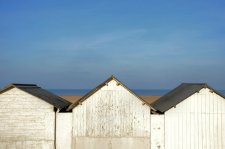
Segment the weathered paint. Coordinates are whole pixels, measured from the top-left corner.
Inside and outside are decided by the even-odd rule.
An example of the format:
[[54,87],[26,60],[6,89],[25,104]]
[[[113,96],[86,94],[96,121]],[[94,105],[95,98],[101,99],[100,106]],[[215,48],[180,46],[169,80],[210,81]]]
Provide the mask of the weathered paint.
[[56,149],[97,149],[101,148],[108,149],[123,149],[125,148],[134,149],[138,148],[143,149],[197,149],[225,149],[225,99],[215,93],[213,93],[208,89],[203,89],[183,101],[169,110],[163,115],[150,115],[150,107],[145,104],[116,81],[113,80],[106,85],[94,94],[74,108],[72,113],[56,113],[57,120],[55,125],[55,113],[53,110],[53,106],[38,98],[16,88],[12,89],[0,94],[0,149],[9,149],[13,148],[18,149],[51,149],[55,148],[54,139],[56,134]]
[[0,94],[0,148],[3,149],[15,148],[18,149],[31,149],[29,148],[38,149],[42,148],[47,149],[54,149],[54,127],[55,117],[54,110],[53,106],[27,93],[16,88],[14,88]]
[[[150,107],[144,103],[139,99],[122,86],[118,84],[115,80],[111,80],[109,83],[96,92],[91,96],[73,109],[73,148],[79,148],[76,146],[84,146],[86,145],[92,149],[98,149],[104,141],[106,145],[105,147],[106,149],[115,148],[124,148],[124,144],[131,144],[134,146],[138,146],[142,142],[146,142],[143,145],[143,149],[150,149]],[[119,144],[115,145],[114,140],[120,141],[121,147]],[[91,140],[91,144],[95,144],[97,146],[89,146]],[[112,144],[111,146],[107,146],[110,141]]]
[[165,137],[164,130],[164,115],[162,114],[158,115],[160,114],[152,114],[151,117],[151,149],[164,149],[164,135]]
[[56,148],[59,149],[71,149],[72,145],[72,140],[71,142],[72,138],[72,113],[57,113],[56,118],[57,119],[56,124]]
[[168,149],[224,149],[225,147],[225,99],[215,93],[210,92],[210,90],[206,88],[207,89],[203,89],[198,93],[196,93],[169,110],[165,114],[165,148]]

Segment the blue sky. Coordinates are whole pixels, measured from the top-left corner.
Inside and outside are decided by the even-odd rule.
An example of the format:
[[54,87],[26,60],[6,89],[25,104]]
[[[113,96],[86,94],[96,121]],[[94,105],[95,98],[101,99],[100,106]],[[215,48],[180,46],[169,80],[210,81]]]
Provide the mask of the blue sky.
[[146,0],[136,1],[132,0],[94,1],[56,1],[40,0],[36,1],[28,0],[11,0],[7,1],[0,1],[0,86],[3,87],[12,82],[25,83],[36,83],[45,88],[92,88],[99,84],[112,74],[116,76],[129,87],[135,89],[169,89],[174,87],[182,82],[206,82],[217,89],[225,89],[225,1],[200,0],[196,1],[192,0],[187,1],[179,0]]

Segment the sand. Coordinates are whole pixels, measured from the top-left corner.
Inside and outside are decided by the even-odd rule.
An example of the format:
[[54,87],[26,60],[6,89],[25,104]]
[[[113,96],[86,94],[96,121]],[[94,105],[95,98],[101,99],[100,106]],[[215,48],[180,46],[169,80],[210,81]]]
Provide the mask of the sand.
[[[70,102],[73,103],[77,102],[82,96],[83,95],[65,95],[61,96],[61,97]],[[148,95],[146,96],[140,96],[143,100],[150,104],[157,100],[157,98],[158,100],[160,96],[156,96]]]

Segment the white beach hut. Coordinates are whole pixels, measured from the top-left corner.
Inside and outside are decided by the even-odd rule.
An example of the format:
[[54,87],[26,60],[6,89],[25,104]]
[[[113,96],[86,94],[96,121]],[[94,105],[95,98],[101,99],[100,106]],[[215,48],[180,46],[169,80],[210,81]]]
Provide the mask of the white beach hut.
[[72,148],[75,149],[126,149],[124,148],[135,149],[139,148],[142,149],[150,149],[150,115],[151,109],[148,103],[147,103],[138,96],[112,75],[111,77],[98,86],[69,107],[68,110],[72,110]]
[[[225,149],[225,97],[221,94],[206,84],[204,83],[198,84],[188,83],[184,83],[179,86],[168,93],[150,105],[155,109],[156,113],[153,112],[151,120],[155,126],[152,125],[152,139],[151,137],[152,148],[179,149]],[[158,131],[160,133],[155,133]]]
[[62,110],[70,105],[70,103],[59,97],[35,85],[31,84],[12,84],[0,91],[0,149],[55,149],[56,144],[55,140],[56,136],[56,111]]

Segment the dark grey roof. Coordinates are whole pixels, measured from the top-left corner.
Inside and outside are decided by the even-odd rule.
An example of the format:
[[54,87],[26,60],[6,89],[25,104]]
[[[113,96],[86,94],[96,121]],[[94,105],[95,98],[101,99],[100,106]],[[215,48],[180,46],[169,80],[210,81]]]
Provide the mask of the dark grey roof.
[[130,89],[126,86],[114,76],[113,75],[108,78],[108,79],[86,94],[81,98],[77,101],[72,104],[68,107],[67,111],[70,111],[80,103],[84,101],[95,93],[108,83],[112,80],[115,80],[118,84],[119,85],[123,86],[126,89],[132,94],[135,96],[147,105],[151,107],[149,108],[152,108],[149,103],[144,100],[138,95],[135,93]]
[[45,101],[50,104],[59,109],[67,108],[71,103],[60,97],[54,94],[47,91],[48,90],[43,89],[40,87],[34,84],[14,84],[16,83],[12,84],[8,86],[2,90],[1,89],[0,94],[7,91],[8,90],[15,87],[20,89],[28,93]]
[[183,83],[177,87],[160,98],[151,104],[152,107],[159,112],[163,113],[173,107],[195,93],[200,91],[203,88],[208,88],[212,90],[214,92],[223,97],[225,97],[224,96],[212,88],[210,87],[205,83]]

